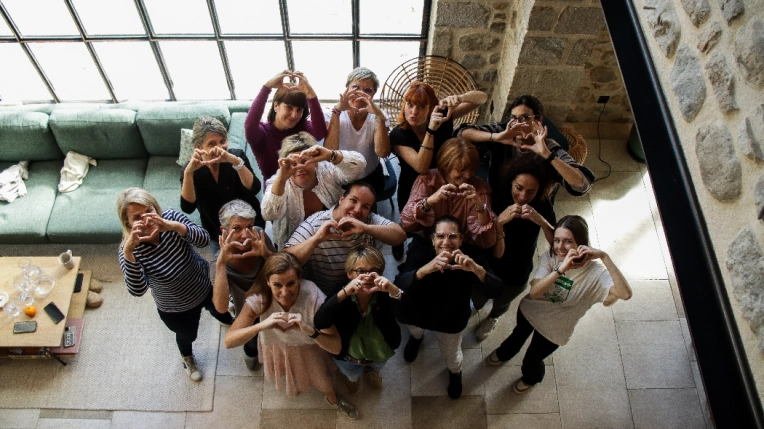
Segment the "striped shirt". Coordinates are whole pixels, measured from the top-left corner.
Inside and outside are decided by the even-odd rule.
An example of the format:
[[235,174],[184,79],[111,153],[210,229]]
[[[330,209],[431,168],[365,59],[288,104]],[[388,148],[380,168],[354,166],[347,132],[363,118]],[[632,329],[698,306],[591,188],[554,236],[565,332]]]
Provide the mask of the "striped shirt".
[[[375,245],[375,239],[369,234],[353,234],[342,238],[324,241],[318,245],[304,267],[303,278],[311,280],[328,296],[332,295],[349,281],[345,270],[345,261],[353,248],[361,244]],[[285,245],[286,248],[299,244],[316,234],[320,227],[327,221],[333,219],[332,214],[333,208],[313,214],[300,224]],[[388,225],[392,222],[379,215],[370,212],[365,222],[369,225]]]
[[206,297],[212,288],[208,262],[191,246],[204,247],[209,244],[209,234],[201,227],[195,224],[186,216],[170,208],[162,213],[163,219],[184,223],[188,231],[186,238],[173,231],[160,232],[160,241],[158,245],[139,243],[132,252],[136,262],[125,260],[123,249],[119,249],[119,260],[121,269],[125,277],[125,282],[130,293],[135,296],[143,296],[150,287],[157,307],[160,311],[169,313],[186,311],[200,304]]

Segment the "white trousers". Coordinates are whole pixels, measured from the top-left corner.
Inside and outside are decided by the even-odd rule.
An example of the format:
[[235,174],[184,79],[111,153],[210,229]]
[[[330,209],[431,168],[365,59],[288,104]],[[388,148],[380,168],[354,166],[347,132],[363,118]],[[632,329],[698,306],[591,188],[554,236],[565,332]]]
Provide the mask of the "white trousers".
[[[451,334],[434,331],[439,344],[440,351],[443,358],[449,371],[455,374],[461,371],[463,356],[461,345],[462,341],[463,331],[458,333]],[[408,325],[409,331],[414,338],[421,339],[424,334],[424,329],[412,325]]]

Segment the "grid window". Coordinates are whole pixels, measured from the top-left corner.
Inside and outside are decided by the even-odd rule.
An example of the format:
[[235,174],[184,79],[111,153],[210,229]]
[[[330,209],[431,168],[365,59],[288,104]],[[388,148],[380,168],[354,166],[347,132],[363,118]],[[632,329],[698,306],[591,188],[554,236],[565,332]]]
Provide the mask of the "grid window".
[[15,24],[19,30],[22,36],[74,36],[79,34],[77,29],[64,2],[60,0],[38,0],[34,1],[24,0],[3,0],[3,3],[12,17]]
[[18,44],[0,43],[0,62],[7,65],[0,68],[0,98],[4,101],[18,101],[23,100],[46,101],[52,100],[52,97],[20,46]]
[[311,0],[287,0],[289,15],[290,30],[292,34],[309,34],[313,33],[324,34],[352,34],[352,19],[351,0],[325,0],[321,1]]
[[3,36],[11,37],[14,35],[8,27],[4,20],[0,20],[0,37],[5,37]]
[[360,34],[406,34],[417,35],[421,32],[422,24],[422,18],[424,3],[422,0],[415,1],[409,0],[387,0],[383,2],[371,1],[362,2],[359,7],[360,23]]
[[215,42],[201,42],[169,41],[160,43],[173,83],[173,89],[178,100],[209,99],[230,99],[223,68],[220,59],[219,51]]
[[278,0],[262,0],[258,1],[244,0],[216,0],[215,3],[222,34],[268,34],[281,35],[283,34]]
[[[150,46],[148,42],[123,42],[119,43],[95,42],[93,45],[114,89],[115,94],[119,101],[134,100],[164,100],[168,99],[168,93]],[[135,79],[138,75],[141,79]]]
[[337,99],[345,87],[345,79],[348,73],[353,69],[352,56],[352,47],[350,42],[334,41],[302,41],[293,43],[295,59],[295,70],[303,73],[314,90],[319,99]]
[[85,43],[29,43],[30,47],[52,84],[61,101],[105,101],[111,98],[84,44]]
[[[419,42],[370,42],[360,42],[360,65],[368,68],[374,72],[382,85],[395,68],[404,62],[419,55]],[[378,98],[381,93],[381,87],[374,96]]]
[[[237,98],[242,99],[254,99],[264,84],[279,72],[288,68],[283,41],[231,41],[225,43]],[[262,60],[268,58],[267,62]]]
[[158,34],[214,34],[209,12],[206,1],[202,0],[144,0],[147,9],[150,17],[154,32]]
[[73,3],[85,30],[88,35],[145,35],[145,31],[139,16],[133,0],[73,0]]

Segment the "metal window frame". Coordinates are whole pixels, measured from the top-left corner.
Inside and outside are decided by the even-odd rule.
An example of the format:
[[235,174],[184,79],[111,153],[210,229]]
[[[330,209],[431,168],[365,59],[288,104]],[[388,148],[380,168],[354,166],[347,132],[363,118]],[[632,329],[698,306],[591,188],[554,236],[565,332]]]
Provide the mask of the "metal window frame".
[[31,50],[28,44],[44,42],[66,43],[79,42],[84,43],[99,74],[112,100],[86,100],[90,102],[120,103],[112,84],[93,46],[93,42],[125,42],[144,41],[149,43],[166,87],[170,101],[176,101],[172,78],[161,50],[159,41],[214,41],[217,45],[231,100],[237,100],[235,86],[225,45],[225,41],[283,41],[288,68],[294,71],[293,41],[348,41],[352,43],[353,66],[357,68],[360,64],[360,41],[420,41],[419,56],[426,55],[432,0],[423,0],[421,34],[360,34],[360,0],[352,0],[351,7],[352,30],[350,34],[317,33],[313,34],[293,34],[290,27],[287,0],[278,0],[283,34],[223,34],[219,22],[215,0],[206,0],[208,10],[213,29],[213,34],[157,34],[154,29],[144,0],[133,0],[145,32],[141,35],[89,35],[79,16],[72,0],[63,0],[80,35],[64,36],[23,36],[14,22],[9,12],[0,0],[0,13],[13,33],[12,37],[0,37],[0,43],[18,43],[22,48],[53,98],[54,103],[62,103],[55,88]]

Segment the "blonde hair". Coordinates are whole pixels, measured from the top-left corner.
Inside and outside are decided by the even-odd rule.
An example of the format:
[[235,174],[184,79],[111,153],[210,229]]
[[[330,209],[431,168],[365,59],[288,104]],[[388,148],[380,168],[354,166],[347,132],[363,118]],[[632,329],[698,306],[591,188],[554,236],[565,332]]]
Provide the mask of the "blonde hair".
[[310,133],[303,131],[289,136],[284,139],[281,144],[281,148],[279,151],[279,158],[284,158],[290,154],[296,152],[300,152],[313,146],[317,145],[317,141]]
[[302,274],[302,266],[297,258],[293,255],[284,251],[280,251],[271,255],[265,262],[252,287],[246,292],[245,297],[253,295],[260,295],[263,299],[264,309],[270,308],[273,296],[270,288],[268,285],[268,281],[272,275],[279,274],[283,274],[291,270],[294,270],[299,282]]
[[154,208],[155,212],[161,215],[162,211],[156,198],[147,191],[141,188],[135,187],[127,188],[119,194],[117,201],[117,213],[122,227],[123,233],[122,242],[124,242],[131,233],[131,229],[128,225],[127,213],[127,209],[130,204],[136,204]]
[[445,142],[438,152],[437,157],[437,168],[443,178],[446,179],[448,173],[451,171],[464,169],[474,173],[479,165],[479,154],[476,148],[472,143],[460,138],[451,138]]
[[385,266],[385,259],[379,250],[374,247],[366,245],[360,245],[351,250],[345,262],[345,269],[348,274],[353,270],[356,264],[360,261],[368,262],[375,271],[376,269],[380,273],[384,272]]

